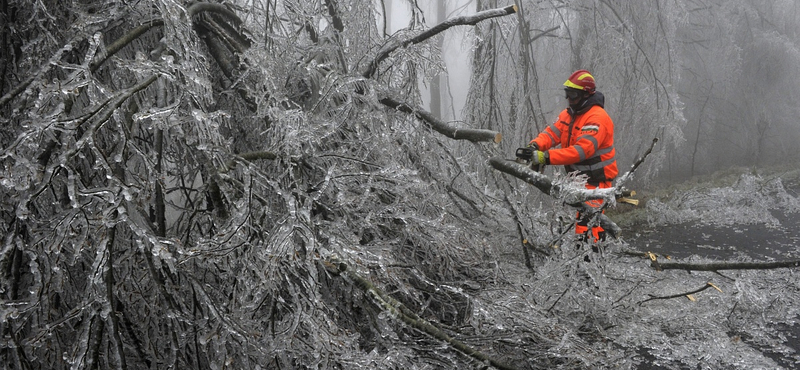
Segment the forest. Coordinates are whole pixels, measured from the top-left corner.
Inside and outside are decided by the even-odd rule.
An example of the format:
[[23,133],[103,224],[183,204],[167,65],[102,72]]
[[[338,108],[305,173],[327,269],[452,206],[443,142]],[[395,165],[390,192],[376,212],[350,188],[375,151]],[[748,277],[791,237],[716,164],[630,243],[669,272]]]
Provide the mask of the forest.
[[[800,207],[798,96],[791,81],[800,68],[800,3],[789,0],[515,0],[0,0],[0,364],[11,369],[800,369],[800,236],[794,227]],[[550,165],[541,173],[515,161],[513,154],[554,121],[565,106],[563,81],[576,69],[591,70],[613,122],[619,175],[612,189],[586,191],[586,178]],[[598,243],[582,240],[573,232],[576,211],[586,199],[603,199],[606,213],[594,213],[591,222],[605,227],[611,237]]]

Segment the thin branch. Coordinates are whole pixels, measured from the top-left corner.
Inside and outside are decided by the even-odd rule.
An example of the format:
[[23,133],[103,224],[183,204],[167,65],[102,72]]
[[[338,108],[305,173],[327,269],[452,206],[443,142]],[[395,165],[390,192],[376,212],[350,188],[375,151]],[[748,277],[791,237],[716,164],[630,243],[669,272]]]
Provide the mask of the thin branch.
[[474,25],[482,21],[487,19],[509,15],[517,11],[516,4],[502,8],[492,9],[479,12],[475,14],[467,16],[460,16],[449,19],[421,33],[414,37],[392,45],[380,51],[373,61],[369,65],[367,69],[362,74],[364,77],[371,78],[377,70],[379,64],[389,56],[394,50],[413,44],[417,44],[422,42],[454,26],[463,25]]
[[564,297],[571,287],[567,287],[560,295],[550,307],[548,308],[547,313],[550,313],[552,310],[563,297]]
[[271,152],[263,151],[256,152],[252,152],[242,153],[238,155],[244,160],[250,161],[262,159],[273,160],[277,158],[277,155]]
[[225,165],[228,168],[219,170],[222,172],[228,172],[226,170],[235,167],[237,160],[243,160],[249,162],[265,159],[266,160],[274,160],[279,157],[274,153],[266,151],[257,151],[255,152],[249,152],[238,154],[239,156],[226,162]]
[[528,40],[528,43],[531,43],[539,38],[549,35],[552,32],[558,30],[562,26],[558,25],[560,26],[555,26],[541,32]]
[[654,137],[652,141],[651,145],[647,151],[636,161],[626,173],[619,177],[616,183],[618,187],[630,178],[635,170],[643,163],[646,158],[652,151],[655,145],[658,141],[658,137]]
[[687,297],[693,294],[695,294],[705,290],[713,287],[717,289],[715,285],[709,282],[701,288],[688,292],[682,293],[665,296],[660,296],[648,295],[651,297],[638,303],[640,305],[648,301],[657,300],[663,300],[676,298]]

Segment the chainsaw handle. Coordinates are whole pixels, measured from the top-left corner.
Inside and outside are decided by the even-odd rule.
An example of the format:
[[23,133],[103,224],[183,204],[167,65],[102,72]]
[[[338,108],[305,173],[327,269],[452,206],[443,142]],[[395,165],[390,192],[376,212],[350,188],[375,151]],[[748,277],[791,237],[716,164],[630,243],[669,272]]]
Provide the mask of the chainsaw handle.
[[515,154],[517,158],[525,160],[526,162],[531,160],[532,156],[533,156],[534,148],[530,147],[521,147],[517,149]]

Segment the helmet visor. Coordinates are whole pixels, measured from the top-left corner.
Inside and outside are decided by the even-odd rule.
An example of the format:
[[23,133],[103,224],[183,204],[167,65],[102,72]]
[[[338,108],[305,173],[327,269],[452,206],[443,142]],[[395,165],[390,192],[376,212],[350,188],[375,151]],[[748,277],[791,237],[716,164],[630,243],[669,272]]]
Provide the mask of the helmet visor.
[[581,97],[582,97],[584,92],[581,90],[574,89],[570,88],[566,88],[565,91],[565,97],[570,100],[575,100]]

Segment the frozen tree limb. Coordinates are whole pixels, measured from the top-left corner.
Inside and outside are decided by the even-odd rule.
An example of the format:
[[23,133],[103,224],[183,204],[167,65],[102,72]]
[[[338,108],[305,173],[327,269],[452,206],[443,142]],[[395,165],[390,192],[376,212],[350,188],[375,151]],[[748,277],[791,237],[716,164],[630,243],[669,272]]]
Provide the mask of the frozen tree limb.
[[105,50],[98,54],[98,58],[89,64],[89,69],[93,72],[109,58],[118,52],[125,46],[145,33],[154,27],[159,27],[163,26],[164,22],[162,19],[153,19],[142,24],[116,40],[105,48]]
[[399,48],[413,44],[417,44],[422,42],[454,26],[465,25],[474,25],[484,20],[514,14],[517,10],[516,4],[506,7],[482,11],[472,15],[451,18],[409,39],[395,43],[381,50],[375,58],[370,63],[368,67],[362,74],[364,77],[371,78],[377,70],[379,64],[388,57],[391,53]]
[[393,317],[398,319],[410,326],[446,343],[458,351],[466,355],[488,364],[498,369],[505,370],[516,369],[485,354],[450,336],[424,319],[420,317],[401,303],[377,287],[371,282],[352,270],[343,262],[336,260],[327,260],[322,262],[328,272],[338,276],[344,276],[353,282],[356,286],[362,290],[385,310],[392,314]]
[[385,97],[379,100],[383,104],[394,109],[405,113],[412,114],[429,125],[434,130],[452,139],[459,140],[466,140],[474,142],[490,142],[499,143],[502,139],[502,134],[498,132],[482,129],[458,128],[442,121],[429,112],[417,107],[413,107],[389,97]]
[[600,199],[608,201],[613,200],[616,192],[616,188],[592,189],[566,187],[553,183],[551,179],[545,175],[535,171],[526,165],[518,163],[515,161],[497,157],[489,158],[489,164],[497,170],[518,178],[536,187],[545,194],[563,199],[565,203],[577,207],[582,203],[589,200]]
[[652,151],[654,147],[658,140],[657,136],[656,138],[653,138],[651,145],[647,151],[634,163],[628,171],[617,179],[617,186],[619,186],[628,180],[632,175],[635,170],[643,163],[646,158]]
[[238,155],[244,160],[251,161],[263,159],[272,160],[277,159],[277,155],[275,153],[264,151],[259,151],[253,152],[242,153]]
[[[115,54],[125,46],[145,33],[154,27],[159,27],[164,25],[163,19],[153,19],[135,28],[106,47],[105,51],[100,54],[97,60],[92,61],[89,66],[91,71],[94,71],[108,59]],[[189,7],[188,12],[190,18],[202,12],[214,12],[222,15],[238,24],[242,23],[236,14],[221,4],[205,3],[196,3]]]
[[115,284],[114,271],[113,251],[116,233],[116,227],[111,227],[108,231],[108,239],[106,240],[105,251],[108,254],[105,275],[105,287],[106,299],[104,303],[105,307],[109,312],[107,319],[109,322],[109,335],[114,347],[114,353],[117,362],[120,369],[127,369],[127,365],[124,350],[124,346],[120,332],[119,319],[115,311],[114,284]]
[[538,172],[534,171],[527,166],[511,160],[507,160],[502,158],[495,157],[489,159],[489,164],[497,170],[518,178],[536,187],[545,194],[563,198],[566,203],[572,206],[577,206],[586,201],[596,199],[612,200],[615,193],[615,188],[597,189],[589,189],[569,188],[554,184],[550,178]]
[[8,103],[18,95],[26,90],[29,85],[35,80],[49,71],[50,67],[55,64],[61,59],[65,52],[72,49],[77,40],[73,40],[60,49],[36,72],[17,85],[0,98],[0,107],[2,107]]
[[[164,25],[163,19],[153,19],[135,28],[109,45],[105,50],[98,54],[98,58],[89,63],[89,70],[93,72],[97,70],[105,61],[131,42],[139,37],[154,27],[159,27]],[[239,24],[242,22],[235,13],[220,4],[206,3],[200,3],[193,4],[188,10],[190,18],[191,17],[202,12],[213,12],[221,14]],[[42,70],[42,73],[38,73],[28,78],[13,88],[11,91],[0,98],[0,106],[5,105],[15,97],[24,91],[37,78],[38,78],[49,65],[53,64],[51,60]],[[55,56],[60,58],[63,48]]]
[[[616,188],[596,189],[566,189],[560,185],[554,184],[550,178],[538,172],[534,171],[527,166],[504,158],[493,157],[489,159],[489,164],[497,170],[518,178],[536,187],[545,194],[563,198],[566,203],[574,207],[582,208],[585,201],[595,199],[613,200],[616,192]],[[621,228],[605,215],[601,213],[597,213],[597,217],[601,227],[607,231],[612,237],[617,238],[621,233]],[[583,209],[584,213],[592,210]]]
[[[222,71],[225,76],[231,81],[235,83],[241,74],[237,67],[238,63],[235,53],[243,53],[248,46],[243,36],[209,19],[204,19],[196,22],[198,34],[202,37],[209,49],[210,54]],[[236,90],[251,111],[257,111],[257,104],[254,98],[249,95],[247,91],[241,87],[237,87]]]
[[211,12],[220,14],[235,22],[237,25],[242,23],[241,19],[232,11],[223,5],[214,3],[203,2],[199,2],[194,4],[189,7],[188,12],[190,17],[194,17],[193,16],[203,12]]
[[674,269],[692,271],[708,271],[715,272],[721,270],[746,270],[757,269],[761,270],[766,269],[791,268],[800,267],[800,260],[789,260],[785,261],[761,262],[726,262],[704,263],[690,263],[668,262],[661,262],[653,261],[650,265],[658,270]]
[[648,295],[651,297],[638,303],[641,305],[646,302],[654,300],[663,300],[677,298],[686,297],[692,300],[695,300],[689,296],[701,292],[709,288],[714,288],[720,291],[722,291],[712,283],[708,282],[707,284],[702,287],[692,291],[688,292],[671,295],[665,296],[660,296]]

